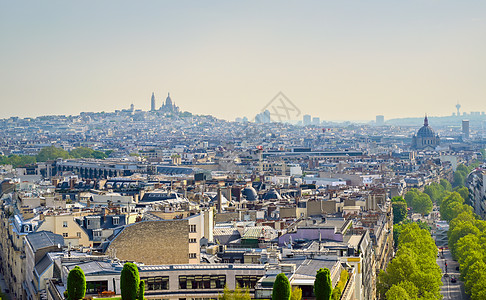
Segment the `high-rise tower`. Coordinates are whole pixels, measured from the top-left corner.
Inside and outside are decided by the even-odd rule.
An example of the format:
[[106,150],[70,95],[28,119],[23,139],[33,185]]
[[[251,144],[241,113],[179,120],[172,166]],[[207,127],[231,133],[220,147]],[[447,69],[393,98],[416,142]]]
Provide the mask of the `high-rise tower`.
[[151,111],[155,111],[156,110],[155,105],[156,105],[155,102],[155,98],[154,93],[153,91],[151,98]]

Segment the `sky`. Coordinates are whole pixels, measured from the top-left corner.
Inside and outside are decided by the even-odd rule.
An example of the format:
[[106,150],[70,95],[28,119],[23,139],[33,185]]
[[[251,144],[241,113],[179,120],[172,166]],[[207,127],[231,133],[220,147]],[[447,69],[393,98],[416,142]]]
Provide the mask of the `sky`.
[[28,117],[56,114],[76,115],[84,111],[111,111],[128,108],[132,102],[136,109],[150,110],[150,98],[153,91],[159,107],[169,91],[173,101],[183,110],[198,114],[209,114],[229,120],[245,116],[252,120],[280,91],[302,112],[326,120],[371,120],[382,114],[386,118],[451,115],[459,101],[463,111],[486,111],[486,1],[428,0],[395,1],[391,0],[349,1],[159,1],[14,1],[0,0],[0,119],[13,116]]

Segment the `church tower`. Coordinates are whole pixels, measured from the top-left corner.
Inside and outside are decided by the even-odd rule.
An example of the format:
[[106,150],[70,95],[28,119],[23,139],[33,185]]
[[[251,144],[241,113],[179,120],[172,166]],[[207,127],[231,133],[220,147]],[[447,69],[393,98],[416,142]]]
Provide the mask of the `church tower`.
[[155,111],[156,110],[155,107],[156,103],[155,105],[155,98],[154,93],[153,91],[151,98],[151,111]]

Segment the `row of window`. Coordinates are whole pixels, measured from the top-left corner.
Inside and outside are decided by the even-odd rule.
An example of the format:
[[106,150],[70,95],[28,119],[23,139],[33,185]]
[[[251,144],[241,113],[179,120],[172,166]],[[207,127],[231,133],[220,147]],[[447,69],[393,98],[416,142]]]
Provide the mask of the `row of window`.
[[221,289],[225,287],[226,281],[226,275],[196,275],[192,276],[180,275],[179,278],[179,289]]
[[[226,275],[181,275],[179,278],[179,289],[223,289],[226,284]],[[145,281],[145,289],[148,291],[169,290],[169,276],[159,276],[155,277],[143,277],[140,279]],[[239,275],[234,277],[238,286],[245,288],[254,288],[261,276],[253,275]],[[103,292],[108,290],[108,281],[88,281],[86,284],[86,290],[87,294],[94,294]]]
[[[81,232],[77,232],[76,234],[78,238],[81,238]],[[64,238],[68,237],[68,233],[62,233],[63,237],[66,237]]]

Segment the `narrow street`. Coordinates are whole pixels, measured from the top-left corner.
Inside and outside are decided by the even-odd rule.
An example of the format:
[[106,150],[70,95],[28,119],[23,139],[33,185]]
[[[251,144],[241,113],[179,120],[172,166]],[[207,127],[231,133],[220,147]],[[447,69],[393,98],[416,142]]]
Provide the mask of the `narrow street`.
[[[441,255],[437,258],[437,263],[442,270],[443,275],[445,274],[445,263],[447,263],[447,271],[448,277],[443,276],[442,278],[443,285],[441,289],[441,293],[445,299],[462,299],[466,300],[470,297],[464,292],[464,286],[463,282],[459,280],[460,272],[455,268],[459,266],[459,263],[452,260],[450,250],[443,249],[444,257],[443,259]],[[451,277],[454,276],[457,280],[456,284],[451,282]],[[443,252],[439,252],[440,255]]]

